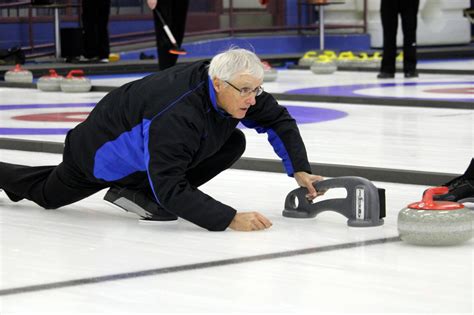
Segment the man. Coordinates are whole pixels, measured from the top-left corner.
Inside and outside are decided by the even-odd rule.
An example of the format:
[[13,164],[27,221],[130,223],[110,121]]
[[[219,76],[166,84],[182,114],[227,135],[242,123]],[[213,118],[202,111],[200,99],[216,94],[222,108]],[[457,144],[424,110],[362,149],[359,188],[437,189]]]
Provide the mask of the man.
[[287,173],[295,178],[298,184],[308,189],[308,199],[313,199],[318,195],[312,183],[323,179],[319,176],[311,174],[304,145],[295,122],[284,107],[278,105],[275,99],[261,88],[264,73],[261,62],[255,54],[243,49],[233,49],[215,56],[210,62],[202,61],[187,65],[179,65],[127,84],[110,92],[96,106],[86,120],[70,131],[66,138],[62,164],[55,166],[31,167],[0,163],[0,186],[14,202],[27,198],[47,209],[56,208],[78,201],[104,188],[111,187],[108,199],[125,208],[137,205],[144,211],[135,211],[143,217],[158,220],[174,219],[178,216],[211,231],[220,231],[229,228],[240,231],[261,230],[271,227],[271,222],[258,212],[239,212],[201,192],[198,187],[232,165],[245,151],[245,136],[236,127],[239,122],[260,132],[267,132],[271,143],[277,153],[283,160]]
[[419,0],[381,0],[381,18],[383,30],[383,57],[380,72],[377,77],[380,79],[394,78],[395,74],[396,52],[397,47],[396,42],[398,23],[398,16],[400,13],[403,33],[403,57],[404,55],[403,66],[404,74],[405,78],[414,78],[419,76],[416,70],[417,59],[416,54],[416,39],[417,17],[419,6]]

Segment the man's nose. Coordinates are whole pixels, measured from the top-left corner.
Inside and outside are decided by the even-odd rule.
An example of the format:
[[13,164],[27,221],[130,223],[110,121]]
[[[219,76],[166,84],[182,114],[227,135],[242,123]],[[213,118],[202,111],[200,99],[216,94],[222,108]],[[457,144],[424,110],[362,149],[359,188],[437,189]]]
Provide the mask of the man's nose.
[[252,93],[246,100],[246,104],[247,104],[251,106],[255,105],[256,103],[256,96]]

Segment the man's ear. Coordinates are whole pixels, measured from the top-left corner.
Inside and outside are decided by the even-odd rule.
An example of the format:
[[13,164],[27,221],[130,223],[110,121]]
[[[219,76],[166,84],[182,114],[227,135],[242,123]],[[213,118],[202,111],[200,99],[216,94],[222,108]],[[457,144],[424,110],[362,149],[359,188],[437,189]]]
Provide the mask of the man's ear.
[[217,78],[213,78],[212,80],[214,88],[217,91],[215,92],[220,92],[220,91],[223,87],[223,81]]

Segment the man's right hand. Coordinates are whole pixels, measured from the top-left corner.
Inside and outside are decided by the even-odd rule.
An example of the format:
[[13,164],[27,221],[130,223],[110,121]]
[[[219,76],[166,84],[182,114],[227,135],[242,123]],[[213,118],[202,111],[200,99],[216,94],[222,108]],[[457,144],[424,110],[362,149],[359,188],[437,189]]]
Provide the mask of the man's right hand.
[[229,226],[232,229],[238,231],[254,231],[266,229],[271,227],[272,223],[265,217],[261,214],[257,212],[244,212],[240,213],[237,213],[234,218],[231,222]]

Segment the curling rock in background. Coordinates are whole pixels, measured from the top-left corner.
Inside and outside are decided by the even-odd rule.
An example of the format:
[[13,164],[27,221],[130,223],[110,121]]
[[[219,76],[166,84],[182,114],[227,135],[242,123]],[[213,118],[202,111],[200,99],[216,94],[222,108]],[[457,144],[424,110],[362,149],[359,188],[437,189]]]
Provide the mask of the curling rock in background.
[[276,69],[272,68],[270,64],[268,62],[264,61],[262,61],[263,66],[264,70],[264,76],[263,81],[266,82],[272,82],[276,80],[278,75],[278,71]]
[[37,87],[39,90],[48,92],[49,91],[61,91],[60,83],[65,78],[62,76],[58,75],[54,69],[50,69],[49,71],[49,75],[46,75],[39,78],[37,82]]
[[109,58],[108,58],[110,62],[116,62],[120,60],[121,59],[120,54],[116,53],[110,53],[109,56]]
[[382,57],[381,53],[379,52],[375,52],[372,56],[371,58],[373,59],[375,66],[375,67],[379,68],[381,67]]
[[446,187],[435,187],[425,191],[422,201],[413,203],[399,212],[398,217],[398,228],[399,234],[402,240],[410,244],[431,246],[440,245],[453,245],[462,243],[471,239],[473,235],[474,212],[460,203],[445,201],[433,201],[433,195],[439,195],[448,193],[449,189]]
[[337,69],[336,61],[335,63],[331,58],[331,57],[324,55],[320,55],[317,60],[312,63],[310,70],[315,74],[330,74],[334,73]]
[[375,68],[380,67],[380,62],[378,61],[373,57],[369,56],[366,52],[363,52],[359,54],[359,55],[355,60],[353,64],[354,66],[356,65],[360,67]]
[[337,59],[337,55],[335,51],[329,50],[324,50],[323,53],[323,55],[328,57],[331,59],[329,60],[333,60]]
[[312,63],[317,59],[318,55],[316,51],[308,51],[299,59],[298,64],[300,66],[311,66]]
[[355,56],[352,51],[344,51],[346,52],[341,52],[338,57],[336,62],[338,67],[349,67],[353,65],[354,64]]
[[398,69],[402,69],[403,67],[404,56],[403,51],[401,51],[396,58],[396,68]]
[[62,91],[70,93],[83,92],[89,92],[91,89],[91,80],[84,76],[84,72],[81,70],[71,70],[66,77],[61,81],[60,86]]
[[32,83],[33,79],[33,76],[31,71],[24,69],[19,65],[21,64],[17,64],[14,68],[10,70],[5,73],[4,79],[6,82],[21,83]]

